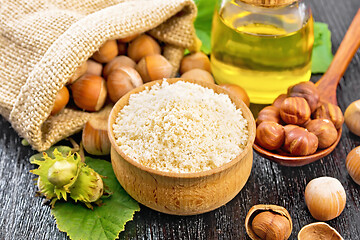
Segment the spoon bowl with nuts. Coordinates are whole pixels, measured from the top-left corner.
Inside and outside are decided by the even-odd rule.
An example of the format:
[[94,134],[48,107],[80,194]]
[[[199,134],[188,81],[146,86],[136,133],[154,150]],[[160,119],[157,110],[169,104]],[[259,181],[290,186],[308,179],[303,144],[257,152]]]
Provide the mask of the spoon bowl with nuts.
[[[287,166],[302,166],[313,162],[330,154],[335,148],[339,142],[341,137],[344,118],[336,100],[336,89],[339,82],[351,60],[360,46],[360,9],[355,16],[331,64],[326,72],[322,77],[315,85],[310,82],[304,82],[288,88],[288,95],[282,94],[274,101],[273,106],[269,106],[263,109],[259,114],[257,121],[257,139],[253,147],[260,155],[280,164]],[[311,120],[311,116],[316,120]],[[288,125],[282,127],[284,123]]]

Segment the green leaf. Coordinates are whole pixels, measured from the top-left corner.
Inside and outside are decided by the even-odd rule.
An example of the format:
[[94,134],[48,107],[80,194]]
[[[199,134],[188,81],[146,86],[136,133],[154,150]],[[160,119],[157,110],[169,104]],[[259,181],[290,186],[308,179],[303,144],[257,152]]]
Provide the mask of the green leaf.
[[[62,153],[64,157],[68,155],[69,151],[73,150],[72,149],[71,147],[65,146],[52,146],[54,147],[50,147],[45,153],[47,153],[48,157],[53,158],[55,158],[54,153],[55,148],[61,153]],[[43,157],[43,152],[41,152],[36,154],[35,154],[30,157],[29,161],[32,162],[35,160],[41,160]]]
[[59,229],[61,231],[67,232],[68,236],[73,240],[110,239],[116,239],[121,231],[124,231],[125,223],[133,219],[134,212],[140,210],[138,203],[128,195],[118,182],[113,172],[112,165],[108,162],[103,160],[86,157],[86,163],[98,173],[103,176],[107,176],[103,180],[113,194],[108,198],[103,197],[102,200],[104,205],[100,206],[95,206],[93,211],[83,204],[72,201],[65,202],[61,201],[56,202],[55,206],[51,211],[55,218]]
[[314,25],[314,43],[312,55],[312,68],[311,66],[312,73],[325,73],[330,64],[333,58],[333,57],[331,49],[331,33],[328,28],[328,25],[324,23],[319,22],[315,22]]
[[202,41],[201,51],[202,51],[207,54],[210,54],[211,50],[211,40],[210,42],[211,31],[212,19],[215,7],[217,0],[195,0],[198,10],[198,14],[194,24],[198,38]]

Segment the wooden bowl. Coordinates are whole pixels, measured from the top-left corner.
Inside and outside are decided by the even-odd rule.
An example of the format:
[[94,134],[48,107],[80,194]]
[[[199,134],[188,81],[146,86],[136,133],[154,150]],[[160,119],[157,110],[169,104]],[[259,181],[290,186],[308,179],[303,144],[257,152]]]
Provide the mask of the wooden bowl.
[[[122,186],[135,200],[148,207],[163,213],[178,215],[192,215],[207,212],[217,208],[227,203],[238,194],[245,184],[250,174],[253,160],[253,154],[252,147],[255,137],[255,122],[251,112],[245,104],[234,96],[229,94],[230,98],[236,106],[242,110],[243,116],[247,119],[249,136],[248,140],[243,152],[230,162],[225,164],[218,168],[206,171],[193,173],[179,173],[158,171],[137,162],[125,155],[115,141],[113,130],[113,125],[119,112],[128,103],[129,95],[143,91],[144,89],[162,81],[162,80],[148,83],[135,89],[124,96],[115,104],[110,114],[108,132],[112,147],[111,150],[111,158],[113,169],[118,180]],[[192,80],[177,79],[166,79],[171,84],[181,80],[198,84],[205,87],[212,89],[217,93],[223,93],[228,94],[225,90],[214,84]]]

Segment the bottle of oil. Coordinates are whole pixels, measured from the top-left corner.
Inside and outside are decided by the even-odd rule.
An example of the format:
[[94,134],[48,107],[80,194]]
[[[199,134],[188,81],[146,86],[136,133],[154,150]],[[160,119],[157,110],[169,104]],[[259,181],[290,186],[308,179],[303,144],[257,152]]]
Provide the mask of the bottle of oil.
[[279,94],[286,93],[288,87],[297,83],[310,80],[311,71],[311,55],[314,38],[313,33],[313,19],[310,10],[307,6],[306,1],[298,0],[219,0],[217,10],[214,14],[212,29],[212,52],[211,57],[212,71],[217,83],[232,83],[243,87],[247,92],[252,103],[263,104],[270,104]]

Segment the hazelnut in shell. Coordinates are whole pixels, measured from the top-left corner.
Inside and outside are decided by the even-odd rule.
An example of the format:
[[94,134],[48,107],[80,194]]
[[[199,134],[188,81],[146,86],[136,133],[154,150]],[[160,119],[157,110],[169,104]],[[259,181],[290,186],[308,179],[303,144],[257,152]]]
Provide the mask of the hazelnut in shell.
[[107,130],[109,111],[104,111],[99,114],[92,117],[85,125],[82,135],[82,141],[85,151],[93,155],[107,155],[110,153],[111,145],[110,141],[108,137]]
[[106,84],[105,80],[101,77],[96,75],[85,74],[74,83],[71,86],[72,94],[75,104],[80,108],[89,111],[97,111],[101,109],[105,102],[107,94]]
[[261,110],[258,114],[258,116],[256,120],[256,124],[258,125],[262,123],[264,121],[270,121],[278,123],[282,122],[281,121],[280,112],[279,108],[278,108],[274,106],[267,106]]
[[67,104],[69,100],[69,92],[66,86],[64,86],[57,94],[55,98],[55,100],[51,113],[51,115],[55,115],[61,111]]
[[116,102],[124,95],[128,92],[137,87],[141,86],[143,83],[141,78],[138,72],[133,68],[127,66],[123,66],[123,67],[118,68],[113,71],[108,75],[107,82],[107,87],[109,96],[112,102]]
[[189,71],[188,71],[181,75],[181,78],[190,79],[198,80],[203,81],[210,83],[215,83],[213,76],[207,71],[206,71],[202,69],[193,69]]
[[211,72],[211,68],[210,61],[208,57],[205,53],[201,52],[195,52],[197,53],[192,53],[188,55],[185,56],[182,60],[180,64],[180,73],[182,74],[192,69],[199,68],[208,71],[210,74]]
[[288,129],[285,129],[285,138],[284,142],[283,149],[293,155],[298,156],[304,156],[312,154],[316,152],[318,145],[318,139],[315,134],[312,133],[301,127],[296,126],[294,127],[288,127]]
[[100,47],[98,51],[93,54],[92,58],[101,63],[105,63],[109,62],[118,55],[118,49],[116,40],[108,40]]
[[346,194],[344,189],[340,181],[335,178],[329,177],[320,177],[310,181],[307,185],[305,191],[305,202],[312,216],[316,219],[322,221],[328,221],[333,219],[340,215],[344,209],[346,204]]
[[326,119],[316,119],[309,121],[306,125],[306,129],[310,132],[314,133],[317,136],[318,140],[318,146],[321,150],[322,149],[329,147],[336,141],[338,134],[338,133],[334,125],[330,120]]
[[336,129],[340,129],[344,121],[344,117],[341,110],[339,106],[329,103],[324,103],[317,108],[313,114],[313,118],[317,119],[318,118],[323,118],[331,120],[334,124],[336,128]]
[[354,134],[358,136],[360,136],[360,100],[358,100],[353,102],[346,108],[344,115],[345,123],[349,130]]
[[135,68],[136,64],[132,59],[124,55],[120,56],[118,56],[113,59],[113,60],[106,64],[103,70],[103,77],[106,78],[107,78],[110,73],[114,70],[120,67],[125,66],[133,68]]
[[147,35],[144,34],[139,36],[130,43],[128,47],[128,56],[136,62],[140,61],[143,57],[156,54],[161,54],[161,50],[160,46],[155,39]]
[[142,58],[136,66],[136,70],[138,71],[144,82],[144,83],[149,82],[154,80],[158,80],[163,78],[167,78],[171,76],[173,70],[173,66],[170,63],[166,58],[159,54],[155,54],[157,55],[152,55]]
[[127,37],[119,39],[118,40],[119,43],[127,43],[133,40],[139,36],[139,34],[135,34],[131,35]]
[[[248,95],[246,91],[241,87],[237,85],[233,84],[220,84],[219,86],[225,89],[229,92],[236,96],[240,99],[249,107],[250,103],[250,100]],[[189,72],[192,71],[191,69]]]
[[322,222],[315,222],[317,223],[312,223],[307,225],[302,228],[298,234],[298,240],[344,240],[338,232],[333,228],[326,223]]
[[103,68],[102,64],[101,64],[97,62],[92,60],[88,60],[87,63],[88,67],[86,73],[88,74],[101,76],[103,69]]
[[256,143],[268,150],[274,150],[278,149],[283,145],[285,137],[285,133],[282,125],[279,124],[275,122],[268,121],[264,121],[257,127],[256,132]]
[[319,93],[314,83],[309,81],[307,82],[302,82],[290,87],[288,90],[288,96],[291,97],[301,97],[305,99],[308,103],[312,113],[313,113],[318,106],[320,97]]
[[287,97],[282,103],[280,109],[280,115],[283,121],[288,124],[302,125],[303,124],[310,119],[311,113],[310,107],[305,99],[301,97]]
[[280,206],[274,205],[254,205],[249,211],[246,217],[245,221],[245,225],[246,231],[250,238],[254,240],[260,240],[264,239],[269,240],[277,240],[282,239],[286,240],[290,237],[292,230],[292,221],[290,215],[286,209]]
[[358,146],[350,151],[346,158],[346,167],[349,174],[354,181],[355,182],[360,185],[360,146]]

